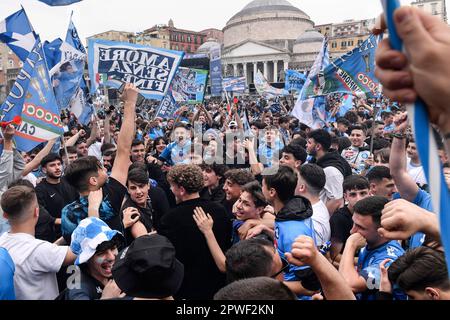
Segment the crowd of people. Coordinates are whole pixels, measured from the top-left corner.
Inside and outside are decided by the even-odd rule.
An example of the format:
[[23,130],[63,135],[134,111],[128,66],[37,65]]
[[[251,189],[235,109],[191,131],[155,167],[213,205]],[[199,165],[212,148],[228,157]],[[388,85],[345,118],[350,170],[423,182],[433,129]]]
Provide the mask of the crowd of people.
[[[17,131],[13,124],[2,128],[4,149],[0,161],[1,216],[0,221],[0,299],[11,300],[138,300],[142,299],[185,300],[356,300],[450,299],[450,284],[438,219],[434,213],[429,189],[403,103],[413,102],[419,95],[426,103],[440,143],[439,152],[447,183],[450,188],[450,162],[446,151],[450,150],[449,69],[446,59],[450,41],[448,26],[418,10],[406,7],[396,11],[396,23],[408,55],[391,50],[386,39],[381,43],[377,53],[377,75],[383,83],[385,95],[377,99],[354,99],[353,108],[342,117],[317,129],[308,127],[290,115],[294,104],[285,100],[275,107],[262,99],[243,99],[231,105],[221,101],[208,101],[194,108],[182,107],[174,118],[143,117],[147,110],[135,107],[139,92],[133,84],[126,84],[118,106],[103,106],[88,125],[82,126],[72,113],[62,113],[65,131],[61,146],[50,140],[44,147],[25,153],[18,152],[12,141]],[[328,110],[338,110],[343,97],[335,95],[326,101]]]

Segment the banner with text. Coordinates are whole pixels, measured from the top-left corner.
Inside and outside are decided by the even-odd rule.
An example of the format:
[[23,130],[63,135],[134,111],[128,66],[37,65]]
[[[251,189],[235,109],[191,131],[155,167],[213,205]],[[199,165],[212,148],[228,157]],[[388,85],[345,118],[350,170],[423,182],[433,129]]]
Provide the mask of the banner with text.
[[161,100],[166,94],[173,78],[183,57],[184,53],[179,51],[175,51],[127,43],[116,42],[96,39],[89,39],[89,73],[91,81],[91,92],[96,92],[100,85],[108,86],[116,89],[120,87],[123,82],[133,83],[139,90],[142,95],[148,99],[156,99]]

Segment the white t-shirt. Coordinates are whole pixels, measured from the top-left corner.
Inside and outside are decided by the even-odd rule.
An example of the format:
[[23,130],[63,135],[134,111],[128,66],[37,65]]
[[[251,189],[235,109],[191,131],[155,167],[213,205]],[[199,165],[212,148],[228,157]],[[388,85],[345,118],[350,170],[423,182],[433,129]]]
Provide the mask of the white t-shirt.
[[102,142],[99,142],[97,141],[91,145],[88,149],[88,156],[95,156],[100,162],[102,159],[102,155],[101,150]]
[[320,201],[313,205],[312,204],[313,213],[312,217],[314,228],[316,239],[316,246],[320,246],[327,243],[331,237],[330,216],[327,208],[325,204],[321,201]]
[[407,161],[407,169],[408,173],[414,180],[417,183],[421,186],[422,186],[428,183],[425,177],[424,172],[423,166],[419,166],[413,165],[411,162],[411,160],[408,156]]
[[324,169],[326,177],[326,183],[323,190],[321,191],[320,196],[321,201],[326,204],[329,200],[338,200],[343,198],[343,187],[344,177],[340,171],[336,168],[331,166]]
[[49,242],[36,239],[31,235],[23,233],[14,234],[6,233],[0,236],[0,247],[7,249],[15,265],[14,283],[16,296],[16,300],[54,300],[59,294],[56,276],[62,265],[69,248],[66,246],[58,246]]

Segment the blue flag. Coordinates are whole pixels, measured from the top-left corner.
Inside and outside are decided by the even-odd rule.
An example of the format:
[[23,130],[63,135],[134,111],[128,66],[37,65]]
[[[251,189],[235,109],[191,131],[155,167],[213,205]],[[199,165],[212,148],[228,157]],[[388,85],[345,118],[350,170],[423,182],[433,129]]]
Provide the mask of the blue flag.
[[211,88],[211,96],[222,96],[222,90],[223,92],[222,83],[222,73],[221,52],[221,48],[220,43],[211,47],[210,52],[210,66]]
[[315,110],[323,104],[323,101],[320,96],[316,97],[308,98],[306,94],[307,88],[315,83],[316,81],[321,84],[323,72],[330,62],[327,42],[325,38],[323,41],[322,47],[309,73],[305,83],[300,93],[293,110],[292,111],[292,115],[298,119],[302,123],[312,128],[313,127],[318,124],[319,114],[322,114],[322,112]]
[[162,100],[158,108],[156,113],[155,118],[158,117],[165,119],[169,118],[173,118],[175,113],[179,108],[179,107],[174,98],[171,91],[169,90],[165,97]]
[[223,78],[222,83],[223,90],[226,92],[244,92],[246,88],[246,81],[245,77],[226,77],[228,78]]
[[47,4],[47,5],[52,6],[63,6],[70,5],[74,3],[82,1],[83,0],[38,0],[40,1]]
[[133,83],[145,98],[161,100],[166,94],[179,66],[184,54],[183,52],[151,47],[128,43],[117,42],[95,39],[90,39],[88,44],[89,50],[89,71],[91,82],[91,92],[96,92],[100,85],[104,85],[118,89],[123,82]]
[[71,17],[67,33],[66,32],[66,37],[65,41],[77,50],[85,54],[86,54],[86,51],[80,39],[76,28],[73,22]]
[[0,109],[0,121],[5,122],[10,121],[19,115],[23,121],[16,129],[16,133],[14,137],[16,148],[20,151],[28,152],[38,145],[63,134],[63,129],[60,118],[60,111],[57,106],[52,88],[43,50],[39,37],[25,62],[7,99]]
[[346,113],[352,109],[353,107],[353,96],[350,94],[346,95],[345,95],[341,98],[343,98],[342,104],[337,114],[339,118],[340,117],[344,117]]
[[51,42],[45,41],[43,45],[44,47],[44,51],[48,68],[50,70],[56,66],[61,60],[61,53],[60,48],[63,42],[59,37]]
[[37,37],[29,21],[24,9],[22,9],[13,14],[9,16],[4,20],[0,22],[0,41],[6,43],[9,47],[22,61],[26,60],[30,52],[33,48],[36,42]]
[[306,75],[295,70],[286,70],[285,73],[285,90],[290,91],[296,91],[300,92],[302,90],[303,86],[304,85],[307,78]]
[[305,87],[304,94],[306,98],[315,96],[341,92],[342,93],[351,93],[357,96],[365,98],[376,98],[379,93],[379,82],[376,78],[374,73],[375,69],[375,53],[378,43],[381,38],[373,35],[372,35],[358,47],[334,61],[324,70],[323,75],[314,78],[311,84]]

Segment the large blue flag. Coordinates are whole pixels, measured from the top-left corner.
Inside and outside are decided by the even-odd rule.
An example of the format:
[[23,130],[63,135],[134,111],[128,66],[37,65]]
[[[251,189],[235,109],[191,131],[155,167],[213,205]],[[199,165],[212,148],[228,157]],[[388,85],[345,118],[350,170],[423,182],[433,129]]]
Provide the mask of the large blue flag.
[[47,4],[47,5],[52,6],[63,6],[70,5],[74,3],[82,1],[83,0],[38,0],[40,1]]
[[88,44],[89,50],[89,71],[91,82],[91,92],[96,92],[101,84],[118,89],[123,82],[133,83],[145,98],[161,100],[165,95],[169,89],[170,84],[175,75],[184,54],[183,52],[151,47],[128,43],[117,42],[95,39],[90,39]]
[[166,95],[162,100],[158,108],[156,113],[155,118],[158,117],[165,119],[172,118],[174,117],[175,113],[179,108],[179,106],[176,102],[173,96],[171,91],[169,90]]
[[296,91],[300,92],[302,90],[303,86],[304,85],[307,78],[307,76],[295,70],[286,70],[285,73],[285,90],[290,91]]
[[4,20],[0,22],[0,41],[6,43],[10,48],[22,61],[26,60],[30,52],[33,48],[36,42],[37,37],[29,21],[24,9],[22,9],[13,14],[9,16]]
[[333,93],[351,93],[354,95],[365,98],[376,98],[379,93],[379,82],[376,78],[374,73],[375,69],[375,53],[378,43],[381,38],[373,35],[372,35],[358,47],[334,61],[324,70],[323,75],[314,78],[311,84],[306,87],[303,94],[304,98]]
[[0,121],[5,122],[12,121],[16,116],[21,116],[22,122],[16,129],[16,133],[14,137],[15,146],[18,150],[28,152],[40,144],[63,134],[63,129],[60,118],[60,111],[57,105],[51,85],[50,79],[41,42],[38,38],[28,57],[25,62],[7,99],[0,109]]

